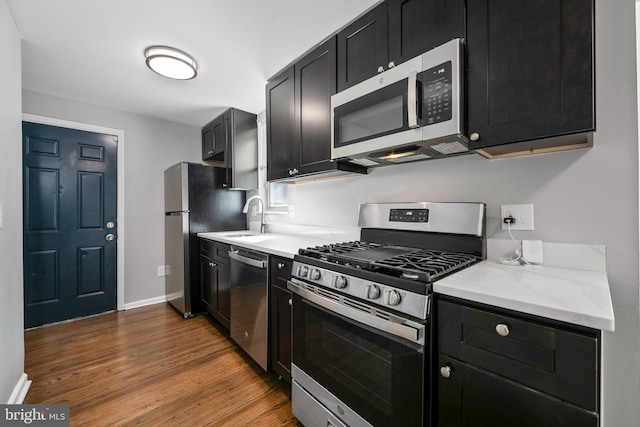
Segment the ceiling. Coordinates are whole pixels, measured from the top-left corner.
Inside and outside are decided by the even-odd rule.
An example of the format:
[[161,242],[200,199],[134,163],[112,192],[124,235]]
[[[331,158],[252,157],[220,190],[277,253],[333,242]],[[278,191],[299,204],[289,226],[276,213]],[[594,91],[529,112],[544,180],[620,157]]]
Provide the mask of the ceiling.
[[[265,85],[267,80],[310,48],[333,33],[379,0],[127,0],[7,0],[22,39],[22,87],[26,89],[143,115],[200,127],[230,105],[257,114],[265,109]],[[198,75],[193,81],[174,81],[155,74],[145,66],[144,49],[152,45],[168,45],[193,55],[198,64]]]

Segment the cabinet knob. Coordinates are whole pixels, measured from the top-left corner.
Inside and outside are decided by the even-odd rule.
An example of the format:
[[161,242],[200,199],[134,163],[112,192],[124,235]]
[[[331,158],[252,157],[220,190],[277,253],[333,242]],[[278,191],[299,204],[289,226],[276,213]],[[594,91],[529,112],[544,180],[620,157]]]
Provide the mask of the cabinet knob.
[[285,265],[284,263],[279,263],[281,262],[277,263],[277,265],[278,269],[282,269]]
[[471,133],[470,136],[470,140],[475,141],[479,140],[480,136],[478,133]]
[[444,378],[448,378],[451,376],[452,370],[450,366],[442,366],[440,369],[440,375]]
[[395,65],[394,61],[391,61],[390,63],[389,61],[388,68],[394,68],[395,66]]
[[384,71],[384,67],[383,66],[379,66],[377,70],[379,72],[377,73],[382,73]]
[[217,266],[218,265],[212,262],[209,262],[209,266],[212,267],[212,268]]
[[288,302],[289,305],[292,306],[292,299],[289,299]]
[[208,151],[208,154],[212,154],[215,152],[213,151]]
[[497,324],[495,328],[497,334],[503,337],[504,337],[508,336],[510,332],[509,329],[508,325],[504,324]]

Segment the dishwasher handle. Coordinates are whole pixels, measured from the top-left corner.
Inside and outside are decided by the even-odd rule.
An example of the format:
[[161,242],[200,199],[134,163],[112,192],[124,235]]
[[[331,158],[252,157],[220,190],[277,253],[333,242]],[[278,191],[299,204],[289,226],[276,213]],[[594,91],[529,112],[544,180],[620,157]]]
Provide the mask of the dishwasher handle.
[[257,259],[241,255],[238,251],[229,251],[228,253],[230,258],[245,264],[258,268],[263,269],[267,267],[268,263],[266,259]]

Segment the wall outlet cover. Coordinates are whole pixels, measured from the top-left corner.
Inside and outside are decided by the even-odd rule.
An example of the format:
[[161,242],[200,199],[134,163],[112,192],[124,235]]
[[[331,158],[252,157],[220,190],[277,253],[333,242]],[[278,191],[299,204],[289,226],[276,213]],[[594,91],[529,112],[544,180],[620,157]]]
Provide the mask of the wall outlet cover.
[[500,221],[502,230],[509,230],[509,225],[504,222],[505,218],[511,217],[515,219],[515,223],[511,224],[510,228],[512,231],[521,230],[534,230],[533,204],[511,204],[507,205],[501,205],[501,214]]

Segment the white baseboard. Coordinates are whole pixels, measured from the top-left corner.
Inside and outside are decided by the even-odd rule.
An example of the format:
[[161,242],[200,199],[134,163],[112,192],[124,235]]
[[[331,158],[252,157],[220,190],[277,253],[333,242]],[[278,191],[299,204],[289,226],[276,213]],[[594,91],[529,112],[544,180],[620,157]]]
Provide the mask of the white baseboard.
[[7,404],[22,404],[26,396],[32,382],[30,379],[29,381],[26,373],[23,373],[20,378],[13,391]]
[[156,304],[163,302],[166,302],[166,296],[161,296],[142,300],[136,301],[129,303],[125,303],[124,305],[124,309],[127,310],[146,306]]

